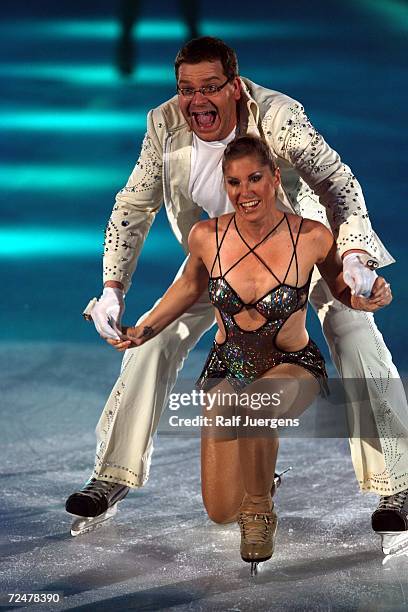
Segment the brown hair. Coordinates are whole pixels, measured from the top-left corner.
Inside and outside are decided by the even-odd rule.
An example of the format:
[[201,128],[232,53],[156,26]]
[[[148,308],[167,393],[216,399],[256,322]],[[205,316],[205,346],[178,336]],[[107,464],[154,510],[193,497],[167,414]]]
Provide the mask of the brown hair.
[[259,137],[250,135],[245,135],[247,136],[238,137],[228,144],[224,152],[222,164],[223,173],[225,171],[225,167],[230,161],[242,158],[248,156],[253,156],[257,157],[262,166],[268,166],[273,174],[276,170],[277,166],[267,143]]
[[238,76],[238,63],[236,54],[234,50],[228,46],[220,39],[207,36],[193,39],[188,42],[181,48],[176,57],[175,62],[175,71],[176,79],[178,79],[178,74],[179,68],[182,63],[195,64],[205,61],[213,62],[218,60],[221,62],[225,76],[230,80]]

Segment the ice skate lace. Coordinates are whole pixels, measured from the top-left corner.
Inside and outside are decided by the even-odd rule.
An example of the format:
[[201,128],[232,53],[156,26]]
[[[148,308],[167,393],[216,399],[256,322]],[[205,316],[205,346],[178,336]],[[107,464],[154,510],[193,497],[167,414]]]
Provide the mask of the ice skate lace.
[[408,493],[408,489],[390,496],[382,496],[379,503],[378,510],[402,510],[405,503],[407,499]]
[[270,526],[272,522],[272,515],[268,513],[259,513],[255,514],[241,514],[238,521],[244,541],[253,544],[263,544],[267,540],[270,529]]
[[84,493],[90,496],[99,501],[107,496],[117,485],[117,483],[111,483],[95,479],[94,478],[91,482],[82,489],[81,493]]

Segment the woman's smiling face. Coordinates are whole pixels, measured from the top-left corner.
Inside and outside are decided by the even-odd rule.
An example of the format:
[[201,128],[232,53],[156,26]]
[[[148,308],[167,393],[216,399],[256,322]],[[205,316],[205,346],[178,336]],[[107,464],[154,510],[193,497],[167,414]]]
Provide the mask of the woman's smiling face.
[[272,171],[268,165],[263,165],[255,154],[231,160],[227,163],[224,169],[224,176],[225,184],[228,196],[237,214],[249,221],[259,221],[271,212],[271,207],[275,202],[275,193],[280,181],[279,170]]

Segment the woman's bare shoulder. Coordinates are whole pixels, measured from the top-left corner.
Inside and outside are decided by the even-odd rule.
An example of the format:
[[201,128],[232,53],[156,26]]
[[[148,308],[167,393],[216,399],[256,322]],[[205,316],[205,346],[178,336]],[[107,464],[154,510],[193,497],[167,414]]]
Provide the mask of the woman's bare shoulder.
[[228,213],[218,217],[218,230],[222,232],[224,230],[225,230],[229,223],[231,219],[234,215],[236,213]]
[[330,245],[334,242],[334,238],[332,232],[321,222],[309,219],[304,219],[302,226],[305,232],[310,234],[311,239],[325,245],[325,244]]
[[292,230],[296,235],[300,227],[301,234],[308,235],[313,239],[328,239],[332,240],[333,238],[331,231],[323,224],[321,222],[302,217],[299,215],[290,214],[286,214]]
[[335,247],[335,240],[330,230],[325,225],[318,221],[313,220],[290,214],[288,217],[292,232],[295,237],[295,241],[300,227],[300,236],[304,246],[307,244],[307,248],[310,253],[314,253],[317,262],[324,260],[329,252]]
[[189,246],[189,251],[194,251],[200,248],[200,246],[206,243],[211,235],[215,235],[216,227],[216,219],[208,219],[197,222],[190,231],[188,240]]
[[220,233],[225,229],[234,213],[230,213],[221,216],[217,218],[213,218],[200,221],[195,224],[192,229],[190,233],[199,238],[202,237],[208,237],[209,234],[213,234],[216,232],[217,226]]
[[197,221],[192,228],[190,233],[194,233],[198,235],[210,233],[209,232],[215,231],[215,219],[204,219],[206,220]]

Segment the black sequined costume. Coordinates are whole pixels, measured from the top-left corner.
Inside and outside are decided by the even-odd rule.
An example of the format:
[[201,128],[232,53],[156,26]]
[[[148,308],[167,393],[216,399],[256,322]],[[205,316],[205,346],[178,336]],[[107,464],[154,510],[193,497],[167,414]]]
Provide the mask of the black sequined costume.
[[[305,347],[297,351],[288,352],[278,348],[275,343],[276,337],[285,322],[291,315],[306,306],[312,270],[305,285],[298,288],[298,263],[296,250],[303,218],[295,242],[286,213],[277,225],[259,242],[251,248],[241,234],[236,223],[234,214],[230,220],[220,242],[218,238],[218,218],[216,222],[217,253],[210,274],[208,289],[211,303],[218,309],[224,325],[226,338],[222,344],[215,341],[201,374],[197,382],[199,388],[208,390],[220,380],[226,378],[235,389],[239,390],[255,380],[268,370],[282,363],[290,363],[299,365],[311,372],[320,381],[322,392],[326,390],[326,381],[327,375],[323,358],[316,344],[310,339]],[[279,284],[254,303],[245,304],[224,277],[250,253],[254,254],[269,271]],[[281,282],[255,250],[271,235],[284,220],[286,220],[293,245],[293,251],[285,277]],[[232,221],[241,239],[249,250],[223,274],[221,268],[220,251],[224,240]],[[234,316],[244,309],[254,308],[267,320],[255,330],[244,330],[236,323]],[[294,258],[296,266],[296,286],[289,285],[285,282]],[[218,259],[220,276],[215,277],[211,276]]]

